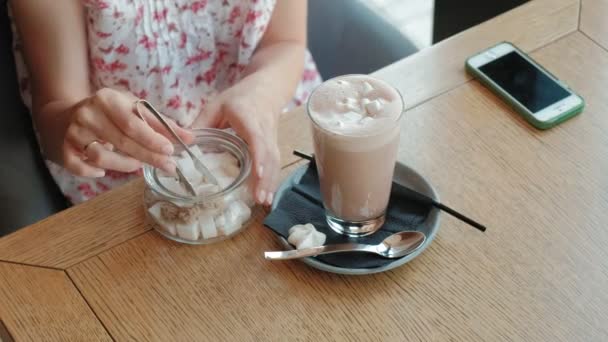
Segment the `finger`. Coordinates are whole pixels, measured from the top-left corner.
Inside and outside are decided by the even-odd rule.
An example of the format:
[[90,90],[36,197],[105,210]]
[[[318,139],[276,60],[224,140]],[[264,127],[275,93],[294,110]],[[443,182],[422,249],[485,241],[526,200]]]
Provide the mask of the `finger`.
[[79,152],[84,158],[87,158],[87,153],[88,148],[96,143],[100,144],[106,149],[110,151],[114,151],[114,145],[108,142],[104,142],[93,133],[90,129],[77,125],[71,125],[68,129],[64,138],[71,143]]
[[114,145],[108,142],[104,142],[103,145],[106,149],[110,151],[114,151],[115,149]]
[[194,132],[193,134],[192,130],[183,128],[176,124],[173,120],[169,119],[169,123],[173,128],[175,131],[185,144],[193,144],[195,139]]
[[224,118],[221,118],[214,128],[215,127],[219,129],[226,129],[230,127],[230,125],[228,121]]
[[274,195],[279,183],[280,179],[280,154],[277,144],[273,148],[272,156],[273,163],[272,170],[273,174],[270,178],[269,185],[267,192],[266,204],[271,206],[274,199]]
[[65,136],[66,141],[70,142],[82,157],[86,158],[85,152],[89,145],[96,141],[100,140],[92,131],[86,128],[82,127],[78,125],[70,125],[67,130]]
[[[161,169],[169,173],[175,173],[175,161],[169,156],[164,154],[151,151],[126,135],[111,122],[108,118],[103,115],[97,115],[96,120],[91,120],[87,126],[92,132],[96,136],[112,144],[119,150],[140,161]],[[74,130],[78,130],[79,126],[75,126]],[[77,132],[74,134],[78,135],[81,134]],[[68,130],[69,132],[72,128],[71,126]]]
[[[105,88],[98,91],[91,101],[99,108],[101,108],[103,112],[114,124],[118,128],[127,136],[153,152],[162,153],[168,155],[173,154],[173,145],[169,139],[157,132],[145,122],[132,113],[134,101],[124,94],[114,90]],[[79,118],[86,122],[86,113],[82,113]]]
[[276,188],[276,184],[278,180],[279,169],[279,165],[278,154],[274,145],[273,147],[271,141],[266,140],[265,147],[266,148],[263,167],[264,167],[264,173],[263,177],[259,181],[258,188],[263,189],[266,194],[266,196],[262,202],[262,204],[269,205],[271,204],[274,197],[274,192]]
[[261,138],[249,138],[248,142],[251,147],[252,159],[254,182],[254,195],[258,204],[264,204],[266,200],[267,192],[264,180],[265,180],[271,170],[266,167],[266,156],[265,147]]
[[[151,128],[155,131],[169,139],[172,143],[177,143],[175,138],[149,110],[140,105],[141,110],[144,112],[143,114]],[[161,114],[167,123],[180,138],[184,143],[188,144],[192,144],[194,140],[194,135],[192,131],[188,129],[184,128],[180,126],[173,120],[169,118],[165,115]]]
[[[146,124],[154,131],[160,134],[174,143],[178,143],[173,136],[155,116],[142,104],[134,106],[135,102],[139,99],[130,93],[125,93],[125,98],[127,98],[130,106],[130,111],[135,111],[139,110],[139,113],[143,116],[146,121]],[[175,121],[161,114],[165,120],[178,136],[187,144],[191,144],[194,140],[194,136],[191,130],[180,127]]]
[[71,143],[67,143],[64,147],[64,151],[63,164],[64,168],[74,175],[84,177],[99,178],[105,176],[105,170],[92,166],[88,164],[82,160],[82,155],[78,151]]
[[247,142],[252,158],[252,177],[253,192],[256,203],[261,204],[265,202],[267,194],[265,188],[261,185],[265,175],[265,147],[263,143],[263,139],[250,132],[250,131],[239,125],[233,127],[237,133],[239,135]]
[[86,162],[91,165],[103,169],[107,169],[122,172],[132,172],[139,169],[142,166],[141,162],[131,157],[119,154],[119,153],[108,150],[105,146],[100,143],[93,143],[86,149],[85,153],[87,157]]
[[[268,176],[272,177],[272,169],[271,165],[267,165],[267,158],[269,155],[265,142],[266,137],[263,134],[262,128],[253,120],[235,120],[230,122],[231,126],[248,144],[252,155],[254,196],[257,203],[262,204],[266,203],[268,194],[269,183]],[[245,110],[242,106],[232,104],[221,108],[223,117],[233,117],[235,113],[241,112]]]

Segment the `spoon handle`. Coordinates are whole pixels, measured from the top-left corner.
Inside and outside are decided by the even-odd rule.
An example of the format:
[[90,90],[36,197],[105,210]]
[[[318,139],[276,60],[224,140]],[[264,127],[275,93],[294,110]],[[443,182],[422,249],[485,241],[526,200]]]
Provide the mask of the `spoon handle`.
[[320,255],[325,254],[345,252],[364,252],[378,254],[377,246],[364,244],[350,243],[344,243],[342,244],[327,245],[316,247],[286,251],[272,251],[264,253],[265,259],[272,260],[287,260]]

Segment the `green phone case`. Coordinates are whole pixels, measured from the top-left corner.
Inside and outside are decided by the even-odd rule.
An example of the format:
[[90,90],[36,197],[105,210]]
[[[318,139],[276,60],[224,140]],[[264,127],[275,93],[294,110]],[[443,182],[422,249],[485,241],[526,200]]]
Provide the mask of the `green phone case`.
[[483,52],[483,51],[477,53],[467,59],[465,63],[465,69],[495,94],[501,98],[506,102],[527,121],[535,127],[539,129],[544,130],[555,126],[581,113],[585,105],[584,99],[579,95],[574,93],[561,82],[551,73],[514,45],[508,42],[502,42],[496,45],[506,43],[510,44],[523,55],[526,56],[531,60],[552,79],[557,82],[562,86],[567,88],[568,90],[581,99],[581,105],[575,107],[568,111],[563,113],[549,121],[540,121],[526,108],[509,94],[478,70],[470,65],[469,61],[472,58]]

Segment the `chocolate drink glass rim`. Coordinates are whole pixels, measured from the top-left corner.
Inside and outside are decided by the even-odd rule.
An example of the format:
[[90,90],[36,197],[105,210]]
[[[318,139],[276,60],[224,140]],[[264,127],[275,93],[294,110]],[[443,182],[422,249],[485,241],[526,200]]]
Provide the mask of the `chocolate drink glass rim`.
[[[402,118],[405,112],[405,102],[401,93],[396,87],[385,81],[372,76],[361,74],[348,74],[335,77],[327,80],[313,90],[307,102],[306,107],[307,114],[311,121],[315,130],[318,130],[326,134],[340,136],[348,138],[368,138],[381,135],[388,130],[386,128],[378,132],[372,132],[364,134],[337,132],[329,128],[323,127],[323,125],[316,121],[312,114],[311,103],[316,93],[324,84],[333,80],[346,79],[350,77],[358,77],[369,78],[379,83],[397,94],[396,100],[400,101],[400,112],[393,118],[393,122],[398,124]],[[353,237],[363,237],[374,233],[380,229],[385,222],[386,208],[382,214],[376,217],[360,220],[350,220],[341,218],[332,213],[333,209],[329,211],[324,199],[324,205],[326,213],[326,220],[331,229],[338,233]]]

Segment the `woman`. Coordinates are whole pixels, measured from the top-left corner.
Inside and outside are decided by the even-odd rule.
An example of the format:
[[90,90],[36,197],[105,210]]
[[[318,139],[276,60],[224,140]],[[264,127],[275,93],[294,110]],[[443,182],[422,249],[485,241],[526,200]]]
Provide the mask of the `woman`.
[[147,112],[149,127],[133,113],[133,104],[138,98],[146,99],[173,120],[172,124],[184,140],[191,141],[193,137],[187,128],[212,127],[231,127],[249,144],[253,157],[254,195],[259,204],[270,204],[279,179],[279,152],[277,144],[278,117],[285,106],[301,104],[320,79],[306,46],[306,1],[240,0],[179,0],[175,1],[127,0],[16,0],[10,2],[15,30],[15,52],[23,99],[31,110],[41,146],[51,173],[64,194],[74,203],[79,203],[137,176],[143,162],[170,172],[176,170],[171,156],[173,149],[168,133]]

